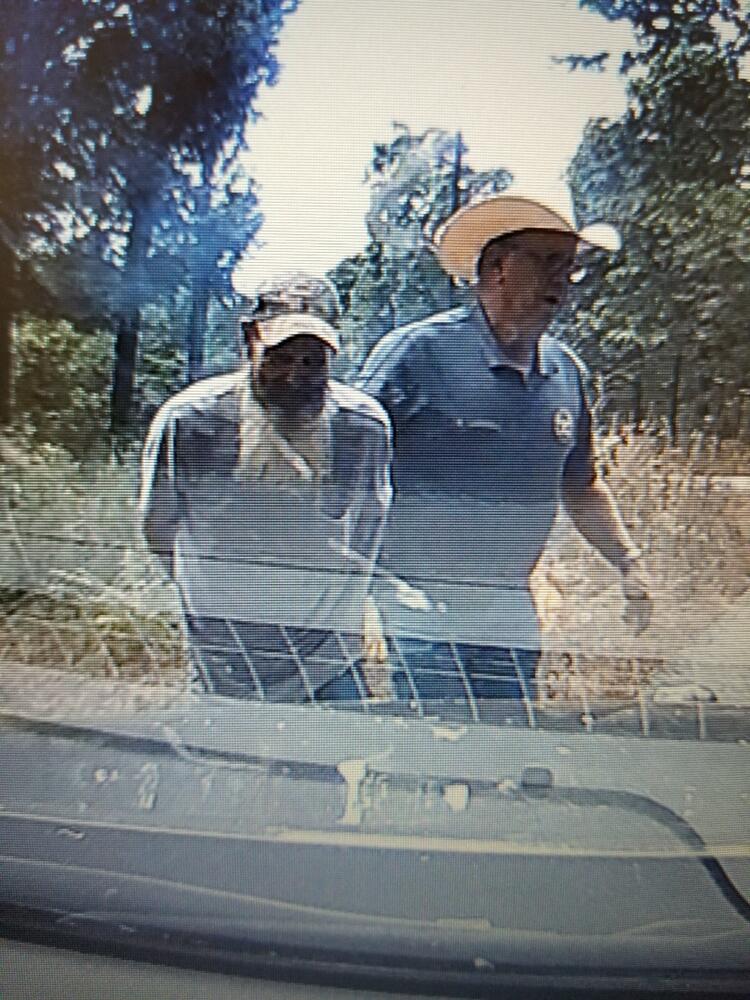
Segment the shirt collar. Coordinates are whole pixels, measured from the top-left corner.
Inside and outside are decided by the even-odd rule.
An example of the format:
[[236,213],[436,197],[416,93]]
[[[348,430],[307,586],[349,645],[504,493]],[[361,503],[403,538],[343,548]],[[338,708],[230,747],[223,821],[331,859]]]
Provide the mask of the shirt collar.
[[[516,365],[507,356],[491,329],[481,304],[477,302],[472,311],[471,316],[475,328],[479,334],[481,343],[481,352],[489,368],[507,367],[516,369]],[[546,335],[542,335],[537,346],[537,353],[531,374],[538,374],[544,377],[549,377],[559,370],[559,366],[554,356],[554,340]]]

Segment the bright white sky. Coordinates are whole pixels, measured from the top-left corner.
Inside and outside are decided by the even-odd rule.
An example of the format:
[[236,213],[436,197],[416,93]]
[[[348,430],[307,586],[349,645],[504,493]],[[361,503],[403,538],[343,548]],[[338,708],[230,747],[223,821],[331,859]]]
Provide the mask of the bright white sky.
[[[632,43],[629,27],[579,10],[576,0],[302,0],[299,10],[286,21],[277,52],[282,68],[279,83],[261,93],[257,104],[265,117],[250,130],[249,170],[260,186],[261,208],[265,217],[261,241],[235,271],[235,284],[242,293],[275,272],[299,267],[321,274],[345,256],[363,249],[367,239],[363,220],[369,199],[364,177],[374,142],[390,140],[394,120],[418,132],[430,127],[461,131],[469,150],[467,160],[476,170],[504,166],[516,176],[515,191],[539,196],[565,208],[566,191],[561,176],[578,143],[586,120],[594,116],[618,117],[624,107],[624,86],[617,70],[622,49]],[[605,49],[613,53],[607,73],[571,72],[552,63],[550,56],[577,52],[591,54]]]

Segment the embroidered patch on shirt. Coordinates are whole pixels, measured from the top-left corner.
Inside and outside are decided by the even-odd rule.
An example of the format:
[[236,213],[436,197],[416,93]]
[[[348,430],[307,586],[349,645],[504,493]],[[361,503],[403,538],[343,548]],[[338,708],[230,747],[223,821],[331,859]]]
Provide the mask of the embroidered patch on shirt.
[[560,407],[554,411],[552,421],[553,434],[557,440],[564,444],[571,444],[573,441],[574,419],[570,410],[565,407]]

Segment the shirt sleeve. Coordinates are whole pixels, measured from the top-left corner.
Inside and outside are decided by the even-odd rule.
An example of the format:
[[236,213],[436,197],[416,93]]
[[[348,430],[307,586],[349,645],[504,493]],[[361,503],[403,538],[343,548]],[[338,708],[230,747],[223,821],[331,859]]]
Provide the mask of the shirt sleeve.
[[173,414],[165,409],[157,414],[149,430],[143,449],[141,461],[141,474],[138,507],[141,528],[150,550],[157,555],[170,576],[173,572],[173,552],[176,533],[183,514],[183,503],[178,489],[176,473],[177,421]]
[[405,423],[419,410],[421,395],[418,379],[414,376],[414,345],[409,335],[397,329],[384,337],[372,350],[355,380],[355,386],[377,399],[387,412],[396,437],[400,426]]
[[392,499],[392,488],[390,471],[392,450],[390,428],[379,424],[379,430],[368,450],[368,459],[363,465],[360,489],[360,503],[352,524],[349,545],[367,564],[369,574],[371,575],[378,557],[386,522]]
[[591,405],[587,394],[584,388],[582,373],[578,371],[578,380],[581,402],[580,414],[577,425],[576,443],[567,457],[563,473],[565,483],[576,488],[584,488],[590,485],[597,477],[596,455],[595,451]]

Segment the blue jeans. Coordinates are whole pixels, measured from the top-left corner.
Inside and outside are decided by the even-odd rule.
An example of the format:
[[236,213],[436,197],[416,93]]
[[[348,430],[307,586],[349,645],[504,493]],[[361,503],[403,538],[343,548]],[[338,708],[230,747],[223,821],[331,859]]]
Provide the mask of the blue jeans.
[[539,651],[501,647],[492,647],[461,643],[434,642],[411,638],[402,638],[394,640],[396,669],[393,679],[395,693],[399,700],[431,700],[472,702],[470,700],[501,699],[515,701],[534,701],[536,693],[535,673],[540,657]]
[[367,692],[358,660],[360,640],[356,637],[339,636],[331,631],[261,623],[241,622],[228,619],[187,614],[185,622],[193,669],[193,686],[210,693],[235,698],[297,703],[346,701],[361,702]]

